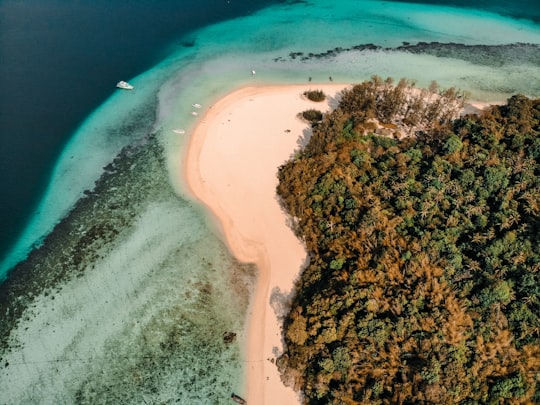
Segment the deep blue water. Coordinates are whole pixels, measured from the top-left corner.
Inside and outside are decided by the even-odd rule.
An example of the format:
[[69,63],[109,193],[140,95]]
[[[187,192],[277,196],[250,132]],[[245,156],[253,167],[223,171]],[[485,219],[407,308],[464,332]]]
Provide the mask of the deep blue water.
[[168,47],[181,41],[182,36],[194,29],[219,21],[250,13],[276,1],[254,0],[247,2],[220,0],[162,0],[158,1],[102,0],[86,0],[75,2],[59,0],[0,0],[0,261],[22,230],[47,185],[50,173],[64,146],[76,128],[89,113],[111,95],[118,80],[133,77],[148,69],[162,58]]

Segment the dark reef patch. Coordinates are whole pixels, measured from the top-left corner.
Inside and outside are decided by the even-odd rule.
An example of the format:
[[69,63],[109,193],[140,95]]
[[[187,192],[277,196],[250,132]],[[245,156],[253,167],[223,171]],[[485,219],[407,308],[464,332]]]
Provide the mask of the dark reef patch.
[[427,54],[439,57],[444,57],[464,60],[476,64],[491,66],[502,66],[508,64],[512,65],[519,64],[525,64],[540,65],[540,46],[536,44],[518,43],[498,45],[467,45],[456,43],[420,42],[415,45],[405,44],[394,49],[397,51],[403,51],[416,54]]
[[[0,326],[0,356],[16,342],[10,341],[10,332],[17,324],[25,309],[31,305],[35,297],[46,292],[52,297],[57,287],[75,277],[81,276],[88,265],[105,254],[108,246],[126,229],[134,222],[137,211],[137,205],[145,202],[150,194],[158,190],[172,196],[165,174],[163,153],[159,144],[154,136],[150,136],[141,145],[126,147],[104,170],[94,189],[85,191],[85,197],[79,200],[67,217],[63,219],[45,239],[40,246],[33,250],[25,261],[20,263],[10,272],[6,281],[0,285],[0,312],[2,319]],[[138,177],[140,181],[125,181],[132,176]],[[160,182],[164,187],[156,187]],[[162,179],[156,173],[162,173]]]
[[423,54],[449,58],[458,59],[481,65],[500,67],[506,65],[531,64],[536,66],[540,65],[540,45],[536,44],[522,43],[518,43],[498,45],[470,45],[455,43],[425,42],[421,42],[414,44],[404,41],[402,45],[397,47],[383,47],[372,43],[366,44],[362,44],[350,47],[337,47],[324,52],[314,53],[307,53],[302,51],[292,52],[287,57],[279,56],[274,58],[274,62],[284,62],[290,60],[297,60],[306,61],[314,59],[321,59],[332,58],[347,52],[377,51],[398,52],[406,52],[416,54]]

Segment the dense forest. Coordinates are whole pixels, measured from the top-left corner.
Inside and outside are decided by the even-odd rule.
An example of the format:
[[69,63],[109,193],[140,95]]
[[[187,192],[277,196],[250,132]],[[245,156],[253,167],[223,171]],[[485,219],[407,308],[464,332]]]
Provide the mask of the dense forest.
[[465,96],[454,89],[442,91],[434,84],[427,90],[419,90],[403,79],[395,86],[392,80],[375,77],[344,92],[338,107],[313,126],[313,134],[307,146],[280,169],[278,193],[292,220],[295,231],[305,243],[311,259],[298,282],[296,296],[285,322],[285,352],[277,361],[285,382],[302,391],[305,404],[511,404],[540,403],[540,102],[518,94],[508,99],[506,105],[492,106],[479,115],[458,115]]

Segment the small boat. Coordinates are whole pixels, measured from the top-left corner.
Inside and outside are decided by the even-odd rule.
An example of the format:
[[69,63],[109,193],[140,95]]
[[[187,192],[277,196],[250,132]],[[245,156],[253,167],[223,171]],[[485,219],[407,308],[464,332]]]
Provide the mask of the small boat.
[[194,106],[192,107],[199,109],[202,107],[201,104],[196,103],[191,105]]
[[256,71],[254,70],[251,71],[252,75],[256,75]]
[[179,134],[185,134],[185,130],[181,129],[174,129],[173,132]]
[[128,90],[132,90],[134,87],[132,85],[125,81],[119,81],[116,86],[118,88]]
[[197,116],[198,114],[198,113],[194,111],[190,113],[194,116]]
[[231,397],[233,401],[239,404],[247,404],[247,401],[242,398],[234,393],[232,393]]

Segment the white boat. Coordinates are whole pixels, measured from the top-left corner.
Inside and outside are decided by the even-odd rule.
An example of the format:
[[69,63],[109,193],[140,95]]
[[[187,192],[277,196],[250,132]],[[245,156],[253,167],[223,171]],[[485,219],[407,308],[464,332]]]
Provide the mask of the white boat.
[[185,134],[185,130],[181,129],[174,129],[173,132],[179,134]]
[[190,113],[194,116],[197,116],[198,114],[198,113],[194,111]]
[[132,85],[125,81],[119,81],[116,86],[118,88],[128,90],[132,90],[134,87]]
[[201,109],[199,108],[201,108],[201,104],[196,103],[191,105],[195,108]]

